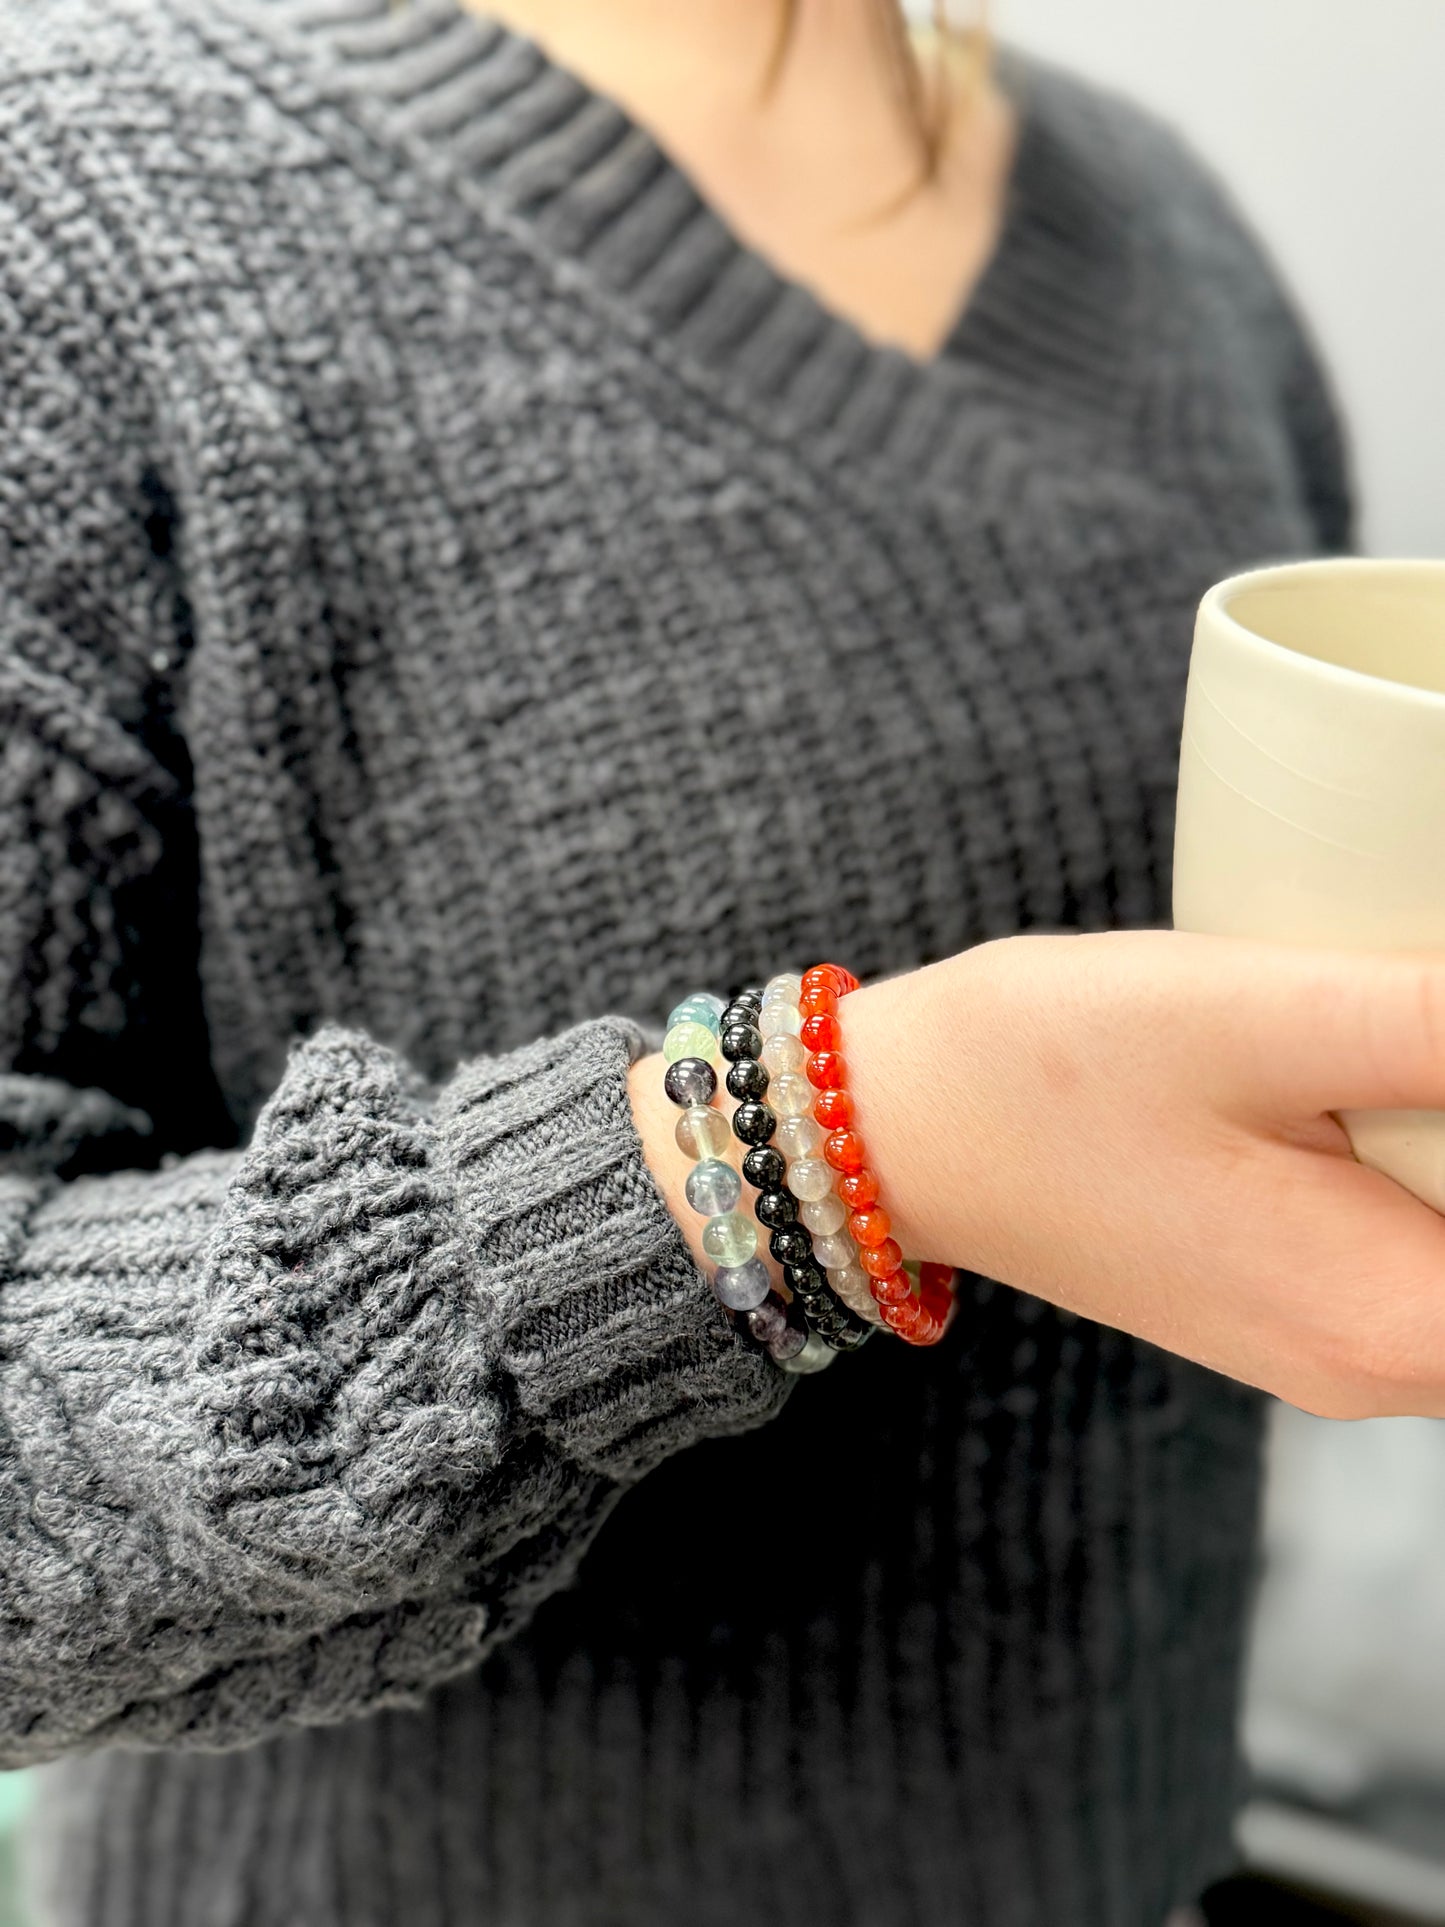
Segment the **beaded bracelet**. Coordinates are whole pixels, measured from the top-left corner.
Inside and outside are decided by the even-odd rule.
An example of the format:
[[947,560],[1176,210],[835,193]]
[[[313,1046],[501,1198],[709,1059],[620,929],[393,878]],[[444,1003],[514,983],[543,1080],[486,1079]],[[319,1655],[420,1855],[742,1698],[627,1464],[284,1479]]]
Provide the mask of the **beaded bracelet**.
[[713,1291],[727,1311],[743,1318],[747,1330],[782,1370],[808,1374],[823,1368],[836,1354],[822,1339],[791,1317],[781,1298],[772,1289],[771,1274],[757,1253],[758,1229],[756,1222],[736,1209],[742,1192],[741,1178],[725,1157],[731,1135],[727,1119],[712,1105],[719,1085],[714,1061],[719,1054],[723,1001],[705,992],[685,999],[670,1015],[664,1045],[666,1096],[682,1110],[674,1133],[680,1149],[695,1161],[685,1186],[688,1202],[708,1220],[702,1235],[703,1249],[715,1264]]
[[799,1039],[807,1053],[806,1076],[814,1090],[813,1117],[829,1133],[822,1146],[822,1158],[835,1174],[835,1190],[849,1213],[847,1223],[869,1281],[869,1289],[891,1331],[918,1346],[933,1345],[943,1336],[954,1304],[952,1267],[928,1263],[918,1265],[918,1297],[898,1243],[891,1236],[891,1220],[879,1200],[878,1179],[867,1166],[864,1146],[854,1118],[852,1101],[845,1087],[846,1071],[838,1013],[840,1000],[858,987],[858,980],[840,966],[822,963],[805,972],[799,983]]
[[784,1275],[809,1329],[835,1351],[857,1351],[870,1335],[872,1327],[855,1317],[831,1290],[825,1273],[815,1258],[811,1231],[800,1221],[800,1203],[786,1184],[786,1158],[771,1140],[784,1137],[797,1120],[796,1093],[788,1090],[789,1083],[801,1086],[803,1105],[811,1103],[811,1090],[804,1079],[784,1071],[775,1085],[762,1059],[767,1045],[759,1026],[767,1010],[766,996],[751,989],[740,992],[722,1016],[720,1047],[729,1064],[726,1087],[739,1102],[731,1120],[734,1133],[748,1148],[743,1160],[743,1174],[759,1193],[753,1204],[756,1218],[770,1233],[769,1251],[784,1268]]
[[828,1289],[838,1302],[871,1330],[883,1324],[881,1312],[870,1294],[868,1277],[859,1262],[858,1250],[846,1229],[847,1212],[833,1189],[834,1175],[819,1155],[824,1134],[812,1115],[816,1093],[805,1075],[807,1052],[800,1039],[802,978],[786,973],[771,979],[764,994],[759,1023],[764,1064],[773,1074],[772,1104],[782,1117],[775,1141],[786,1162],[789,1187],[797,1199],[800,1220],[811,1237],[814,1261],[824,1269]]

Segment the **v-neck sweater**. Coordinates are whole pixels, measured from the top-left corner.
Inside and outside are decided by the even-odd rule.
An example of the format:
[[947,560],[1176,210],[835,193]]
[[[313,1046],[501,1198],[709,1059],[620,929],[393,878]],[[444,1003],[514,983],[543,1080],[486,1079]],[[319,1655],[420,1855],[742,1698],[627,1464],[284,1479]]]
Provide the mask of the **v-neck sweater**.
[[739,1339],[697,1270],[641,1155],[625,1075],[679,995],[830,955],[876,976],[1010,932],[1166,922],[1177,744],[1193,607],[1210,582],[1245,565],[1351,546],[1350,462],[1327,374],[1291,293],[1234,200],[1177,133],[1139,105],[1006,43],[998,68],[1021,116],[999,243],[942,352],[926,362],[873,343],[737,239],[650,135],[519,36],[436,0],[0,0],[0,1145],[0,1765],[39,1765],[24,1861],[42,1927],[724,1927],[724,1923],[1151,1927],[1228,1860],[1239,1661],[1254,1541],[1260,1400],[1213,1374],[970,1274],[954,1333],[926,1356],[885,1339],[795,1385]]

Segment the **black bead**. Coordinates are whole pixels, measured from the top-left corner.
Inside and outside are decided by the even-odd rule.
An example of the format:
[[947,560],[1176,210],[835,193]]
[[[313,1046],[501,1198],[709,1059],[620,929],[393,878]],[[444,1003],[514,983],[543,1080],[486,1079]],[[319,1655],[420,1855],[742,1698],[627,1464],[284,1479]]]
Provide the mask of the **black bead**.
[[735,1002],[725,1008],[719,1019],[719,1032],[738,1025],[755,1024],[760,1014],[760,1010],[753,1007]]
[[797,1222],[797,1205],[791,1194],[784,1190],[765,1190],[756,1198],[754,1208],[755,1216],[763,1225],[774,1230]]
[[734,1001],[750,1001],[760,1005],[765,994],[766,986],[755,984],[749,984],[734,993]]
[[730,1061],[735,1061],[745,1058],[757,1059],[760,1055],[763,1041],[759,1032],[753,1024],[732,1024],[723,1029],[720,1038],[720,1048],[722,1056]]
[[774,1257],[783,1265],[795,1265],[803,1263],[811,1254],[812,1248],[811,1236],[801,1224],[790,1224],[775,1230],[772,1234],[769,1247]]
[[800,1294],[815,1294],[829,1289],[824,1271],[810,1255],[804,1262],[787,1262],[784,1275],[790,1290]]
[[664,1080],[665,1091],[670,1100],[681,1107],[710,1104],[717,1091],[717,1077],[712,1065],[701,1058],[685,1057],[675,1061],[668,1066]]
[[740,1058],[731,1064],[726,1077],[727,1090],[737,1100],[760,1099],[765,1096],[769,1082],[769,1074],[755,1058]]
[[781,1153],[767,1145],[760,1145],[748,1151],[744,1157],[742,1167],[744,1175],[751,1186],[760,1190],[773,1190],[782,1186],[786,1175],[786,1163]]
[[738,1105],[733,1114],[732,1127],[735,1135],[739,1140],[752,1145],[765,1144],[773,1135],[776,1129],[776,1118],[767,1106],[754,1100],[748,1100]]
[[873,1335],[877,1328],[870,1324],[865,1324],[860,1322],[829,1338],[829,1342],[835,1350],[842,1352],[854,1352],[862,1348]]

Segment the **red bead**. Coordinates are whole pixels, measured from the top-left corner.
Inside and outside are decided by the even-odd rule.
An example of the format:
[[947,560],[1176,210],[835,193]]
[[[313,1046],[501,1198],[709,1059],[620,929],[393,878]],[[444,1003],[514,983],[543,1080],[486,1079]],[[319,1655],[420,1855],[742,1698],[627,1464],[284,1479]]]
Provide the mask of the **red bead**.
[[943,1326],[941,1322],[931,1317],[926,1312],[921,1314],[913,1329],[906,1336],[906,1342],[923,1348],[937,1343],[943,1335]]
[[831,990],[836,996],[843,991],[843,981],[845,974],[838,966],[824,963],[812,967],[804,973],[801,982],[801,990],[803,994],[815,989],[824,988]]
[[813,1117],[826,1130],[839,1130],[852,1122],[853,1108],[851,1099],[846,1091],[829,1089],[819,1091],[813,1106]]
[[878,1246],[860,1249],[859,1260],[863,1267],[871,1276],[880,1277],[887,1276],[899,1268],[902,1258],[902,1252],[896,1241],[886,1237]]
[[953,1266],[929,1262],[919,1264],[919,1276],[921,1285],[926,1291],[931,1284],[940,1286],[951,1292],[955,1273]]
[[849,994],[860,987],[860,980],[852,973],[842,966],[832,966],[838,980],[837,988],[840,996]]
[[870,1292],[875,1302],[882,1306],[893,1306],[913,1303],[912,1284],[906,1271],[898,1270],[883,1277],[870,1279]]
[[864,1150],[861,1138],[850,1128],[844,1128],[830,1134],[824,1141],[823,1154],[828,1164],[845,1175],[851,1175],[863,1170]]
[[919,1301],[923,1309],[941,1322],[946,1320],[952,1309],[954,1302],[950,1294],[944,1292],[940,1294],[927,1288],[920,1289]]
[[802,989],[799,1000],[799,1009],[804,1018],[820,1015],[836,1016],[838,1004],[837,991],[830,985],[818,985]]
[[891,1219],[886,1211],[880,1206],[853,1213],[849,1220],[849,1229],[856,1243],[861,1247],[871,1247],[881,1245],[891,1232]]
[[907,1337],[916,1329],[918,1321],[917,1308],[910,1302],[906,1304],[899,1304],[883,1307],[881,1315],[886,1326],[900,1337]]
[[846,1081],[846,1066],[842,1053],[835,1051],[821,1051],[813,1054],[807,1062],[806,1074],[810,1082],[818,1089],[841,1089]]
[[821,1014],[805,1016],[800,1029],[800,1040],[809,1052],[834,1052],[841,1042],[841,1031],[836,1016]]
[[[847,1172],[838,1186],[838,1194],[851,1210],[862,1210],[876,1204],[879,1195],[878,1182],[872,1171],[858,1166],[848,1167],[834,1166]],[[831,1158],[827,1158],[830,1164],[835,1161]]]

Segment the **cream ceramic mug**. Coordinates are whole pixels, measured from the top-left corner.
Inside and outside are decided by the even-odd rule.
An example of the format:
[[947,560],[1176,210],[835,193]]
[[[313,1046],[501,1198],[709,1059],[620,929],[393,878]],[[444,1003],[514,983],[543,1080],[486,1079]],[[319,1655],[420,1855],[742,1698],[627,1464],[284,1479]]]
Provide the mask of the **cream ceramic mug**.
[[[1173,916],[1176,929],[1354,949],[1445,949],[1445,561],[1330,558],[1260,568],[1219,582],[1198,607],[1184,714],[1173,869]],[[1385,1173],[1445,1213],[1445,1111],[1343,1111],[1338,1114],[1359,1160]]]

